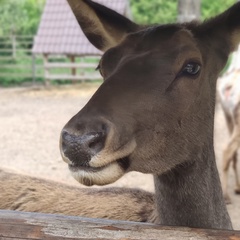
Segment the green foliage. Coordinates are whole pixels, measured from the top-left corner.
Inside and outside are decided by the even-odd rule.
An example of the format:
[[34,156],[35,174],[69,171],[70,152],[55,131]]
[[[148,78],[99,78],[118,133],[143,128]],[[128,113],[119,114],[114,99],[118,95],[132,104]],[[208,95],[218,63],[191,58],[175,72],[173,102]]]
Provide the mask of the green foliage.
[[[131,8],[134,20],[139,23],[143,24],[166,23],[171,23],[176,21],[177,17],[177,0],[150,0],[152,1],[144,0],[130,0]],[[218,14],[222,12],[236,2],[236,0],[217,0],[213,1],[209,0],[202,0],[201,5],[202,19],[209,18]]]
[[0,0],[0,35],[9,35],[13,34],[22,35],[31,35],[35,34],[37,29],[45,1],[46,0]]
[[[25,82],[31,82],[32,78],[31,74],[32,70],[31,68],[32,62],[31,58],[27,57],[25,53],[19,52],[17,52],[17,56],[19,56],[15,59],[11,59],[7,60],[0,59],[0,73],[4,76],[0,76],[0,86],[4,86],[4,87],[17,85],[21,84]],[[41,66],[44,64],[43,63],[42,59],[36,59],[36,66]],[[43,81],[43,77],[36,77],[36,82]],[[1,65],[5,65],[12,66],[11,68],[2,68]],[[25,68],[21,68],[17,67],[20,65],[21,66],[25,65],[26,67]],[[38,73],[41,72],[43,76],[43,71],[44,70],[40,69],[42,71],[38,71]]]
[[202,0],[201,4],[202,14],[202,19],[204,19],[212,17],[222,12],[235,3],[236,3],[236,0],[217,0],[213,1],[207,0]]
[[[8,36],[13,34],[20,35],[35,35],[37,30],[43,9],[46,0],[0,0],[0,36]],[[134,21],[142,24],[167,23],[175,22],[177,18],[177,6],[178,0],[129,0]],[[209,18],[223,11],[236,2],[236,0],[217,0],[213,1],[209,0],[201,0],[202,19]],[[22,52],[22,55],[15,60],[9,60],[10,62],[4,60],[0,61],[0,65],[13,64],[17,65],[19,64],[31,66],[31,59],[27,59],[27,54]],[[31,80],[20,76],[16,77],[0,77],[0,85],[9,85],[16,84]],[[20,75],[25,73],[27,69],[21,68],[11,69],[2,67],[0,70],[1,73],[11,73]],[[0,44],[0,49],[9,48],[12,46],[2,41]],[[31,49],[31,45],[21,45],[21,48]],[[9,54],[4,51],[0,52],[0,56],[6,56]],[[41,60],[37,60],[39,65],[42,65]],[[37,79],[42,81],[42,78]]]
[[[36,32],[43,8],[45,0],[0,0],[0,35],[8,35],[12,33],[28,35],[34,35]],[[170,23],[176,21],[177,17],[177,0],[150,0],[152,1],[144,0],[130,0],[131,10],[135,21],[143,24],[164,23]],[[235,0],[218,0],[214,1],[206,0],[202,0],[202,19],[208,18],[217,14],[223,11],[237,1]]]
[[131,10],[135,21],[139,23],[145,24],[164,23],[174,22],[177,16],[177,1],[175,0],[150,0],[152,1],[144,0],[130,0]]

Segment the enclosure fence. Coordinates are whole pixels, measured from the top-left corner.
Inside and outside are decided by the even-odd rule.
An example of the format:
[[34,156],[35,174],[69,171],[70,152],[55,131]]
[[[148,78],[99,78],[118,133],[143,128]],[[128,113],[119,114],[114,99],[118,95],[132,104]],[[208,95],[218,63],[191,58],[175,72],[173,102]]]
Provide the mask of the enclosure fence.
[[21,36],[13,35],[11,36],[6,36],[0,37],[0,82],[10,82],[15,80],[17,82],[24,78],[29,80],[34,78],[34,74],[37,76],[42,77],[42,74],[37,74],[35,68],[42,68],[42,64],[33,66],[34,60],[32,55],[31,50],[33,43],[33,36]]
[[4,36],[0,37],[0,85],[11,83],[29,82],[44,81],[48,85],[52,80],[65,81],[69,81],[73,82],[78,81],[93,80],[97,80],[101,79],[100,74],[95,70],[98,64],[99,56],[87,56],[83,57],[77,56],[52,55],[48,54],[43,55],[31,53],[34,41],[34,36],[21,36],[13,35],[11,36]]

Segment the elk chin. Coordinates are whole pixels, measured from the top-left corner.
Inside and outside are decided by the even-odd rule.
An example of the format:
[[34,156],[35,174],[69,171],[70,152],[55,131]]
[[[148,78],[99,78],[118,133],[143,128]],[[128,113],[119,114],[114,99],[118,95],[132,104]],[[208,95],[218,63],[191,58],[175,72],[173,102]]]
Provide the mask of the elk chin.
[[70,168],[71,173],[74,178],[80,183],[87,186],[98,185],[106,185],[112,183],[116,181],[120,178],[126,173],[125,169],[122,165],[121,160],[117,160],[119,161],[106,165],[108,166],[98,168],[80,169],[75,170]]

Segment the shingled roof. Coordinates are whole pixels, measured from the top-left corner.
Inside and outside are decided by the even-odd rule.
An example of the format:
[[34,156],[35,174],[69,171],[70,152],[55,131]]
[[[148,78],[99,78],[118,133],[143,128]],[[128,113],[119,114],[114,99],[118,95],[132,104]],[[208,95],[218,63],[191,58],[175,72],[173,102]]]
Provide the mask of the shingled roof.
[[[89,43],[79,26],[66,0],[47,0],[41,19],[37,34],[35,37],[32,51],[36,54],[46,54],[69,55],[79,56],[86,55],[98,55],[102,53]],[[128,0],[94,0],[124,15],[129,15]]]

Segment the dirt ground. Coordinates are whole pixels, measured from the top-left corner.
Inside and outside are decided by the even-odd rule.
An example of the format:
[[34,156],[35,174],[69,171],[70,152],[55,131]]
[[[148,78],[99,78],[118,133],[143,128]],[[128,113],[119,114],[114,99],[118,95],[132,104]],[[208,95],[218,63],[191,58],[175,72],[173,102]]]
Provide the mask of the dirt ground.
[[[98,85],[94,84],[82,84],[78,85],[61,87],[52,87],[48,89],[39,87],[29,88],[0,89],[0,151],[1,155],[0,162],[0,166],[10,169],[16,170],[34,176],[51,179],[65,183],[79,186],[79,184],[73,179],[68,171],[67,165],[61,160],[58,143],[60,131],[67,121],[82,108],[96,89]],[[225,122],[221,108],[217,105],[216,109],[215,140],[215,149],[218,166],[221,167],[221,159],[222,151],[227,142],[228,138]],[[144,175],[136,172],[132,172],[116,182],[113,186],[128,187],[139,187],[153,192],[153,183],[151,175]],[[234,183],[233,171],[231,169],[229,181],[229,192],[232,200],[232,204],[227,206],[235,229],[240,229],[240,195],[238,196],[233,193]]]

